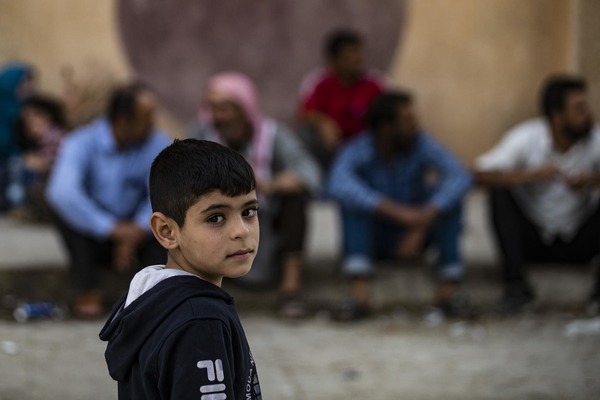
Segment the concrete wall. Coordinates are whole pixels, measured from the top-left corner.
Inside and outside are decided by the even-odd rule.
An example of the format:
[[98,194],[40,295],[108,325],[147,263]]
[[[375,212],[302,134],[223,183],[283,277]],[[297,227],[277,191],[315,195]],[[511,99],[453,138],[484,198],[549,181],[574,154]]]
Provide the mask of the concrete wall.
[[[582,72],[590,78],[594,110],[600,115],[600,45],[599,38],[600,2],[593,0],[398,0],[396,51],[387,71],[397,85],[411,89],[416,95],[423,124],[468,163],[478,154],[488,148],[513,124],[537,113],[537,98],[540,82],[549,73],[560,71]],[[95,0],[0,0],[0,64],[14,58],[30,61],[38,67],[41,88],[58,94],[62,91],[61,70],[65,65],[72,65],[80,79],[108,72],[116,80],[138,75],[124,44],[119,13],[123,4],[116,0],[99,1]],[[286,102],[293,108],[294,92],[284,99],[265,99],[265,112],[281,117],[272,104]],[[315,7],[315,2],[287,2],[280,0],[273,5],[301,8],[303,3]],[[276,68],[271,77],[263,77],[258,86],[271,87],[278,78]],[[130,4],[141,9],[154,3],[144,0],[131,0]],[[387,11],[373,8],[367,17],[376,19]],[[170,126],[177,132],[189,121],[178,121]],[[261,57],[278,56],[276,48],[269,53],[260,53]],[[172,29],[178,29],[177,21],[171,21]],[[346,2],[338,0],[336,4],[343,8]],[[296,12],[305,20],[307,14]],[[354,14],[348,11],[346,16],[354,18]],[[352,2],[357,8],[361,2]]]
[[79,74],[87,74],[95,68],[91,64],[98,63],[118,78],[125,78],[129,76],[129,68],[121,48],[115,15],[115,1],[75,0],[54,0],[50,1],[40,0],[0,0],[0,64],[12,59],[26,60],[38,67],[41,88],[58,94],[62,90],[61,69],[67,65],[73,66]]
[[462,0],[456,1],[429,0],[412,2],[407,17],[408,23],[404,50],[394,68],[394,76],[401,85],[414,89],[419,98],[419,107],[423,123],[465,160],[470,161],[480,152],[490,147],[506,129],[519,120],[532,116],[537,112],[537,97],[540,80],[548,73],[570,69],[569,51],[571,44],[570,24],[571,2],[563,0],[506,0],[496,1]]
[[578,0],[575,12],[576,28],[576,41],[573,47],[575,48],[574,55],[576,62],[576,68],[587,77],[590,85],[590,95],[593,109],[597,119],[600,118],[600,12],[600,1],[596,0]]

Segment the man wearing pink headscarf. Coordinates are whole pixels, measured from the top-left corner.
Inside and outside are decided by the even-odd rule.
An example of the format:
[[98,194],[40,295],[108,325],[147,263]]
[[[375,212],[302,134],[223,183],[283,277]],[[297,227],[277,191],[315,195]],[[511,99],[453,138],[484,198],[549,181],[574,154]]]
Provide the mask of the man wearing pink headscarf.
[[320,189],[321,175],[317,164],[294,134],[280,123],[261,114],[256,88],[247,76],[234,72],[224,72],[214,76],[208,81],[199,115],[199,121],[190,128],[190,137],[218,142],[243,154],[252,166],[256,175],[258,191],[261,203],[260,218],[261,232],[260,247],[251,272],[245,277],[246,283],[259,284],[271,281],[277,273],[271,267],[274,263],[281,265],[280,293],[281,297],[280,313],[283,318],[298,318],[306,316],[308,309],[301,296],[304,238],[306,230],[306,209],[309,197]]

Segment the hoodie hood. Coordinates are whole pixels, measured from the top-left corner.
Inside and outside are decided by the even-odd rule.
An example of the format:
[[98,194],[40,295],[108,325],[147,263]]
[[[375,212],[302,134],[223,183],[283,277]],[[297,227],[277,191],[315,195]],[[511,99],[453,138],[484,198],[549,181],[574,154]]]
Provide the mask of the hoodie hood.
[[233,306],[233,298],[222,289],[195,276],[173,276],[161,281],[135,299],[129,306],[125,307],[126,295],[117,302],[107,322],[100,333],[100,339],[108,342],[105,356],[109,372],[112,378],[119,381],[124,380],[130,372],[134,363],[138,361],[138,356],[142,347],[160,324],[172,315],[174,310],[183,303],[195,297],[212,298],[219,299],[228,304]]

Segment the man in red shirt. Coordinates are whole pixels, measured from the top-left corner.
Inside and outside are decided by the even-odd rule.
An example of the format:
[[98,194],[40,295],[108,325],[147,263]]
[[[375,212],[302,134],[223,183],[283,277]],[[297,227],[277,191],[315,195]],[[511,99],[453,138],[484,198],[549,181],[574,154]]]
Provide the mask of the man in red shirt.
[[309,147],[318,159],[323,167],[327,169],[332,158],[339,146],[349,138],[355,136],[365,128],[364,115],[372,100],[382,91],[383,85],[382,80],[372,74],[365,72],[364,63],[364,47],[363,40],[359,33],[351,30],[336,30],[329,34],[326,40],[324,50],[327,62],[327,69],[315,73],[306,78],[301,89],[300,120],[312,128],[308,136]]

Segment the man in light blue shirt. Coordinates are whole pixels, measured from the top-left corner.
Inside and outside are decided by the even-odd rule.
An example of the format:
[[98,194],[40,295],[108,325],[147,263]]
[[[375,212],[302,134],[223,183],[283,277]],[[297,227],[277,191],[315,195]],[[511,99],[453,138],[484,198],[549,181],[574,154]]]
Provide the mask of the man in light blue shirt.
[[343,147],[333,164],[327,190],[330,196],[339,201],[341,207],[343,228],[343,273],[352,280],[352,300],[346,303],[334,314],[334,318],[342,320],[356,319],[366,316],[371,309],[370,278],[373,272],[373,264],[376,259],[416,258],[428,245],[435,247],[438,253],[436,272],[438,283],[434,306],[447,314],[457,315],[467,312],[465,300],[458,290],[458,286],[463,277],[463,267],[459,249],[461,218],[461,204],[471,185],[471,176],[457,159],[430,136],[420,130],[409,93],[401,92],[386,92],[375,98],[367,113],[368,131]]
[[149,89],[140,84],[132,84],[116,89],[112,96],[107,111],[107,118],[100,118],[68,135],[62,145],[48,184],[47,198],[56,215],[57,225],[64,240],[79,295],[73,306],[74,315],[82,317],[97,317],[103,314],[103,299],[99,288],[96,268],[99,263],[112,264],[118,271],[126,271],[138,265],[160,264],[165,261],[166,253],[153,237],[148,225],[151,212],[148,190],[148,178],[151,164],[157,154],[171,142],[170,136],[154,130],[155,98]]

